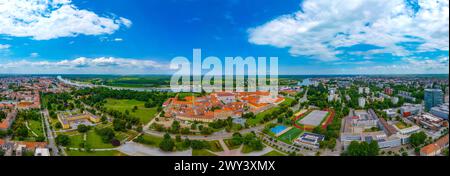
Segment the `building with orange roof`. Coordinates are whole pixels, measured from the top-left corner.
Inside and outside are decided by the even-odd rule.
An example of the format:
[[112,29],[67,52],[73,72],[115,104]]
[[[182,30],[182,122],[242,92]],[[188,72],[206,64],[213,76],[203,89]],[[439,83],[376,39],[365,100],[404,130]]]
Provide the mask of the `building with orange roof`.
[[181,120],[190,121],[211,122],[218,119],[226,119],[229,117],[235,118],[236,117],[241,117],[246,111],[256,113],[266,110],[284,101],[284,97],[273,96],[268,92],[259,91],[255,92],[219,92],[200,97],[188,96],[181,100],[177,97],[168,99],[163,105],[165,109],[165,117],[169,117],[176,118]]
[[434,143],[428,145],[424,147],[420,150],[420,155],[423,156],[435,156],[439,155],[442,151],[444,149],[449,147],[449,134],[446,135],[438,140]]
[[0,131],[5,131],[9,129],[14,121],[17,115],[17,111],[16,110],[12,110],[14,111],[8,113],[6,118],[1,121],[0,122]]

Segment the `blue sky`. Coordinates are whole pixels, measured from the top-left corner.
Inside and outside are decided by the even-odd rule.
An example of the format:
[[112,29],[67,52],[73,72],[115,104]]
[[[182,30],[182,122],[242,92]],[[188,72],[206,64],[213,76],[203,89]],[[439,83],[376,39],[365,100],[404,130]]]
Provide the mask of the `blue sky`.
[[448,73],[449,61],[448,0],[431,1],[427,0],[342,0],[336,1],[314,0],[286,0],[282,2],[275,0],[156,0],[149,1],[129,0],[97,0],[93,1],[81,0],[61,0],[28,2],[23,0],[7,1],[0,0],[0,44],[0,73],[48,73],[143,74],[172,73],[168,66],[172,58],[179,56],[192,57],[193,48],[201,48],[203,56],[215,56],[222,58],[229,56],[279,57],[279,74],[361,74]]

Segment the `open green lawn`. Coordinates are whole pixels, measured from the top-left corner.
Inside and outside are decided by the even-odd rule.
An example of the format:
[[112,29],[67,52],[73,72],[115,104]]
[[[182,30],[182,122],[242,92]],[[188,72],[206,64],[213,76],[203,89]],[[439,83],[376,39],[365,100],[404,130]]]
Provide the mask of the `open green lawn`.
[[116,139],[118,139],[120,141],[126,140],[130,140],[137,136],[139,133],[135,131],[131,130],[126,131],[128,132],[116,132]]
[[208,142],[210,145],[210,150],[214,152],[219,152],[223,151],[223,149],[220,144],[219,141],[215,140],[213,141],[208,141]]
[[71,135],[69,136],[70,142],[69,146],[67,147],[75,148],[79,148],[81,143],[83,142],[83,134],[77,134],[75,135]]
[[224,139],[224,142],[227,146],[229,150],[234,150],[239,148],[241,146],[239,145],[232,145],[231,143],[231,139]]
[[285,156],[287,155],[276,150],[272,150],[272,151],[265,154],[262,156]]
[[[105,106],[107,109],[111,109],[123,112],[125,112],[127,109],[130,113],[130,115],[137,117],[141,120],[141,122],[145,124],[147,123],[154,118],[157,112],[157,108],[145,108],[144,103],[145,105],[145,102],[134,100],[125,100],[111,99],[107,99],[107,104],[106,102]],[[135,106],[139,107],[138,108],[134,113],[132,110]]]
[[143,141],[139,141],[140,143],[151,146],[155,147],[159,147],[159,143],[163,140],[163,138],[151,135],[145,134],[143,136],[142,134]]
[[199,150],[192,150],[192,156],[218,156],[216,155],[215,154],[210,152],[210,151],[203,149]]
[[99,149],[108,148],[113,148],[115,147],[111,145],[113,144],[107,143],[103,143],[102,139],[101,138],[95,131],[96,130],[90,130],[87,134],[87,144],[89,144],[91,148],[101,148]]
[[39,121],[34,120],[30,120],[29,119],[28,124],[31,130],[37,134],[39,136],[44,136],[43,127],[42,123],[39,119]]
[[127,156],[127,155],[115,150],[107,151],[95,151],[89,152],[74,150],[69,150],[71,151],[66,151],[67,155],[70,156]]
[[293,100],[294,102],[294,99],[288,98],[286,98],[284,102],[283,102],[279,105],[276,107],[269,109],[260,113],[256,115],[256,118],[252,119],[248,119],[247,121],[249,125],[253,126],[259,124],[262,120],[266,114],[270,114],[275,111],[279,109],[279,106],[284,105],[282,104],[287,104],[289,105]]
[[303,131],[299,129],[294,127],[295,128],[293,128],[282,135],[278,138],[280,140],[286,143],[291,144],[292,144],[292,140],[296,139]]
[[241,150],[242,153],[250,153],[254,151],[252,148],[246,145],[245,144]]
[[[96,130],[91,130],[87,132],[86,143],[87,144],[88,144],[90,148],[95,149],[101,149],[114,148],[114,146],[112,144],[108,143],[103,143],[102,139],[101,138],[95,131]],[[84,134],[83,134],[76,132],[71,132],[67,133],[63,133],[69,136],[70,140],[70,145],[67,147],[75,148],[79,148],[81,143],[83,143],[84,139]]]
[[395,125],[396,127],[400,129],[404,129],[410,127],[411,127],[411,125],[404,123],[406,122],[401,121],[399,123],[398,121]]

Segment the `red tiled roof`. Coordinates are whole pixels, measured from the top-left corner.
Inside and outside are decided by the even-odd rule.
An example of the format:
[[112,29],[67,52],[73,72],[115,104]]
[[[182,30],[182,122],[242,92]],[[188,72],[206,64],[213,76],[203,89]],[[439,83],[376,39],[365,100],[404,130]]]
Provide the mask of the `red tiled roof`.
[[439,150],[440,149],[446,146],[449,142],[449,134],[447,134],[447,135],[441,138],[434,143],[428,145],[424,147],[420,150],[420,152],[425,154],[428,155]]

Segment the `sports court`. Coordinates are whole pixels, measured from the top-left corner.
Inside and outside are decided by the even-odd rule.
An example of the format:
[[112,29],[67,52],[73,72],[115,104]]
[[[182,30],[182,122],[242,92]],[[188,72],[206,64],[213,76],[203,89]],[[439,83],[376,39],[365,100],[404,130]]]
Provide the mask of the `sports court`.
[[314,110],[305,117],[299,121],[300,123],[301,124],[309,126],[319,126],[321,123],[326,117],[328,113],[328,111],[324,111]]

